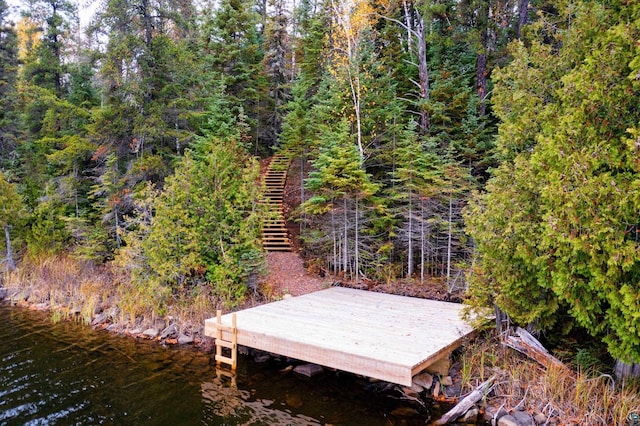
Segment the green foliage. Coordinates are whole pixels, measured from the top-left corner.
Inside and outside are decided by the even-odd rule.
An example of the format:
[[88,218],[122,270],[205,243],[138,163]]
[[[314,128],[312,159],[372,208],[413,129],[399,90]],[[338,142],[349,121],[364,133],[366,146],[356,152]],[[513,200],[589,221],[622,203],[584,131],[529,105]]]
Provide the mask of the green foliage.
[[68,215],[68,206],[61,201],[55,190],[52,186],[48,186],[43,197],[39,202],[32,214],[30,220],[30,228],[26,239],[29,249],[30,254],[35,256],[42,255],[52,255],[60,252],[66,247],[70,240],[71,236],[66,227],[62,218]]
[[229,305],[234,306],[243,299],[248,277],[259,272],[263,260],[259,239],[259,217],[255,204],[257,197],[256,181],[258,172],[257,163],[251,159],[231,139],[226,141],[211,138],[200,141],[200,151],[196,159],[188,152],[177,166],[174,176],[168,178],[164,189],[154,203],[155,212],[149,233],[141,246],[147,258],[151,275],[162,285],[168,286],[175,292],[187,291],[205,282],[210,283],[215,293]]
[[14,27],[8,20],[9,5],[3,0],[0,0],[0,167],[9,166],[13,166],[11,158],[15,156],[19,126],[19,122],[17,104],[16,82],[18,73],[18,52],[17,35]]
[[[640,6],[627,7],[615,2],[606,5],[584,2],[576,5],[570,29],[564,37],[565,44],[555,53],[534,42],[528,51],[519,45],[518,60],[506,71],[500,99],[519,98],[535,75],[535,86],[554,87],[553,96],[518,104],[523,108],[520,119],[503,107],[505,124],[500,143],[507,158],[515,158],[498,169],[484,194],[478,197],[469,212],[470,231],[478,245],[478,268],[472,277],[473,293],[495,303],[520,322],[539,322],[543,327],[552,324],[554,311],[563,305],[577,323],[605,342],[612,356],[631,362],[640,362],[640,332],[637,327],[640,316],[638,277],[640,273],[637,239],[639,172],[636,156],[640,114],[638,110],[637,77],[631,67],[638,62],[635,42],[640,34],[640,26],[627,24],[640,21]],[[516,139],[513,149],[506,138],[522,126],[531,126],[523,139]],[[550,71],[555,67],[563,71],[560,75]]]

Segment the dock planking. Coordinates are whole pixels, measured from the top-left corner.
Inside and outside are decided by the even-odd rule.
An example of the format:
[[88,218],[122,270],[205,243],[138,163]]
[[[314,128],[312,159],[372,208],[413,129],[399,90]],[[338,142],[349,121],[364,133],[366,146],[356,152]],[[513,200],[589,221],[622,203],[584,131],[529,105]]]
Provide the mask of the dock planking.
[[[237,312],[237,344],[353,373],[407,386],[412,384],[412,377],[449,354],[462,343],[463,339],[473,333],[475,329],[461,319],[462,305],[451,303],[336,287],[255,307]],[[212,337],[216,335],[216,318],[205,320],[205,335]],[[223,324],[231,324],[231,313],[221,317]],[[223,333],[223,339],[232,337]]]

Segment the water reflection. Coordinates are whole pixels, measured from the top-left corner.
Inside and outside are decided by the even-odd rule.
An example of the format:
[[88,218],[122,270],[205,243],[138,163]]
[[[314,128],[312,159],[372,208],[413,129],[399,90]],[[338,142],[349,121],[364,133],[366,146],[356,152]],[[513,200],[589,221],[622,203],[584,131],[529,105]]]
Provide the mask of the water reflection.
[[154,343],[116,336],[72,323],[52,324],[46,314],[19,309],[0,304],[0,425],[72,424],[181,425],[309,425],[328,424],[355,425],[424,424],[428,416],[424,413],[398,419],[390,413],[407,402],[393,399],[387,394],[371,391],[367,382],[350,375],[329,372],[309,380],[293,375],[284,360],[257,364],[249,356],[241,356],[237,375],[229,376],[216,369],[211,356],[190,348],[163,347]]
[[302,426],[313,425],[321,425],[322,423],[312,418],[299,414],[295,415],[288,411],[284,410],[280,407],[274,406],[276,400],[270,399],[253,399],[251,391],[238,389],[235,374],[218,369],[216,373],[216,377],[209,382],[203,382],[201,388],[204,401],[209,413],[207,419],[211,424],[221,420],[240,425],[298,425]]

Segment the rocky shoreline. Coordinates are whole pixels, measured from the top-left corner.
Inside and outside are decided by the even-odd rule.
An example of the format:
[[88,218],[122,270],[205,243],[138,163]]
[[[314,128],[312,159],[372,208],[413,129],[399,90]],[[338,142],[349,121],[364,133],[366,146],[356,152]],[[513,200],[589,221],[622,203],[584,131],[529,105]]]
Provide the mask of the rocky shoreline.
[[[82,320],[95,329],[135,338],[155,341],[163,345],[192,345],[208,353],[214,348],[212,340],[203,336],[201,330],[183,331],[184,327],[170,317],[165,319],[157,319],[152,325],[147,327],[118,321],[119,313],[117,307],[97,307],[90,321],[81,316],[82,307],[68,307],[63,311],[67,314],[59,320]],[[454,363],[448,373],[443,375],[436,372],[425,372],[415,377],[411,387],[407,387],[371,380],[371,390],[389,392],[390,389],[415,408],[405,407],[406,413],[394,413],[399,416],[412,416],[417,414],[427,406],[427,401],[437,406],[450,407],[463,397],[462,390],[461,365]],[[524,403],[508,411],[502,406],[481,401],[473,404],[457,418],[456,422],[464,424],[491,424],[501,426],[559,425],[561,421],[557,418],[549,418],[541,412],[526,412]],[[18,289],[0,288],[0,300],[18,306],[33,310],[54,312],[50,303],[38,300],[29,289]],[[311,364],[299,363],[291,368],[296,374],[308,377],[314,377],[324,373],[324,368]],[[252,353],[255,362],[260,363],[273,358],[271,354],[240,348],[246,354]]]
[[[181,331],[182,326],[170,318],[166,319],[157,319],[152,326],[143,328],[138,325],[118,321],[119,312],[117,307],[96,308],[91,319],[81,317],[82,307],[78,306],[65,306],[63,310],[66,316],[57,318],[63,320],[76,320],[84,322],[95,330],[102,330],[130,337],[149,340],[154,340],[165,345],[187,345],[191,344],[201,347],[209,352],[211,344],[210,339],[202,338],[202,330],[188,331]],[[28,289],[18,289],[0,288],[0,300],[10,304],[32,310],[55,313],[50,302],[43,302],[39,300],[33,300],[32,296],[33,292]]]

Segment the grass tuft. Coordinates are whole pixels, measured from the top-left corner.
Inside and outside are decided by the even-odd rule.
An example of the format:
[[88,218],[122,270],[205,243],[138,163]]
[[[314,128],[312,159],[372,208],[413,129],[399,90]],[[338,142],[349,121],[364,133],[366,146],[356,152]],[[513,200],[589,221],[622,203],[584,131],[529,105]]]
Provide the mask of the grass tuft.
[[558,418],[563,424],[608,425],[626,425],[628,417],[640,409],[640,395],[638,383],[616,383],[610,375],[600,373],[594,369],[576,371],[554,367],[546,369],[516,352],[501,345],[496,336],[486,339],[479,339],[468,345],[462,355],[461,375],[465,388],[470,391],[491,375],[496,374],[496,385],[487,400],[488,404],[495,407],[502,407],[508,411],[521,407],[532,413],[541,412],[549,418]]

